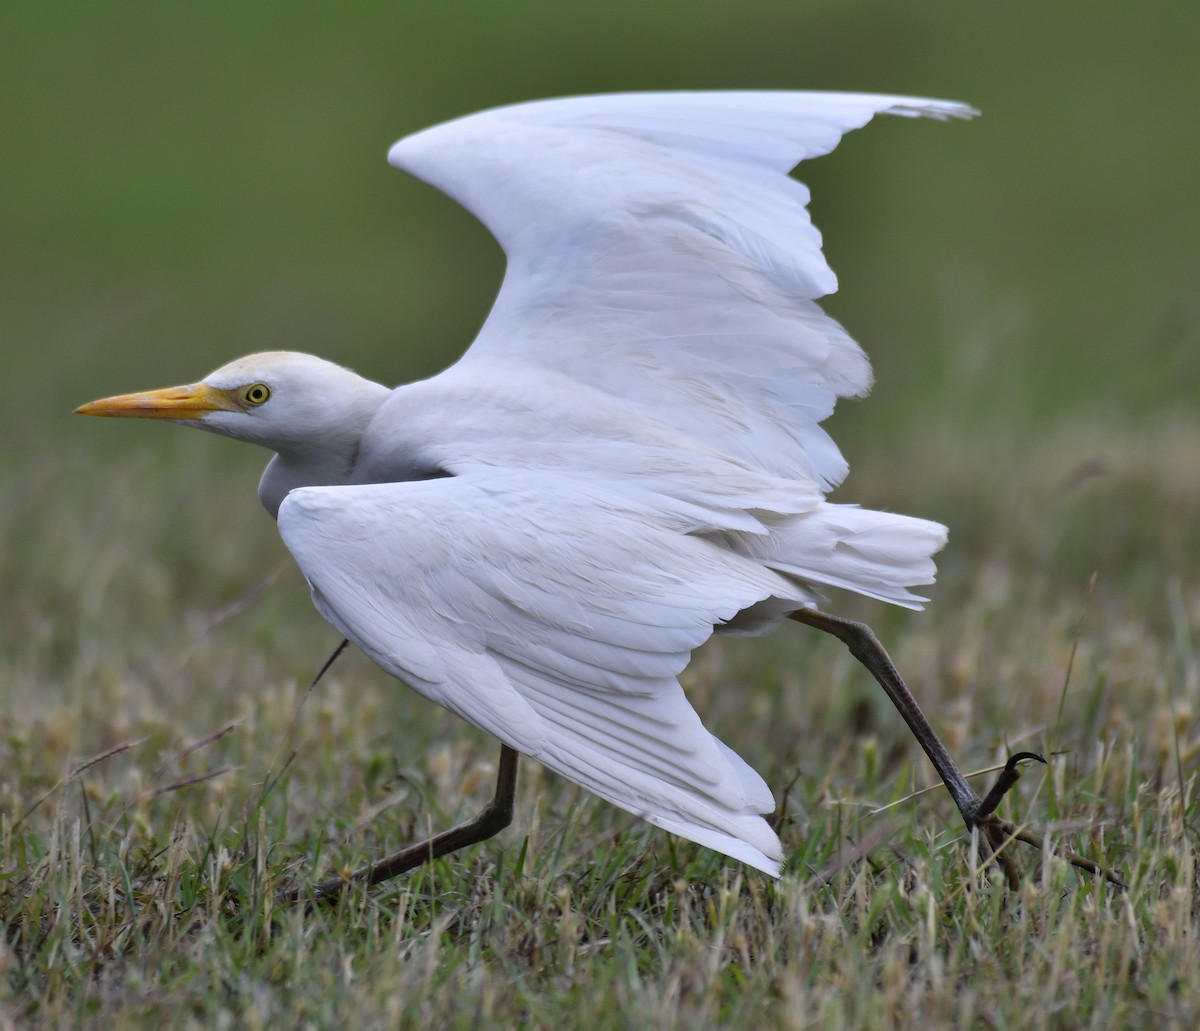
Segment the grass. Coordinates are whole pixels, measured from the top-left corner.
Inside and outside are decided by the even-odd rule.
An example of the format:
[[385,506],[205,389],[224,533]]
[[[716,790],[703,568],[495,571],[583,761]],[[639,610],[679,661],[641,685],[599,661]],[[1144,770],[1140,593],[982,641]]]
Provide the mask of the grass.
[[[86,457],[47,475],[36,496],[9,508],[5,577],[33,584],[37,595],[5,601],[3,786],[0,790],[0,1027],[524,1026],[529,1027],[1030,1027],[1194,1026],[1198,1018],[1195,756],[1195,527],[1194,425],[1172,424],[1107,446],[1108,474],[1078,479],[1095,437],[1078,427],[994,458],[989,477],[971,476],[983,444],[924,441],[925,468],[900,478],[895,455],[861,459],[851,482],[941,511],[966,531],[946,555],[935,607],[915,616],[843,600],[840,609],[873,621],[961,762],[984,769],[1018,746],[1058,753],[1048,773],[1029,772],[1003,811],[1122,871],[1130,889],[1118,892],[1022,846],[1027,879],[1018,893],[979,870],[941,790],[911,796],[934,779],[901,722],[839,644],[795,627],[766,640],[704,648],[687,673],[688,688],[708,723],[759,767],[786,800],[781,830],[790,865],[779,883],[643,824],[525,763],[515,826],[490,843],[311,915],[274,904],[281,887],[351,867],[477,809],[490,793],[496,746],[386,679],[359,656],[345,656],[310,695],[306,685],[337,639],[308,606],[302,583],[286,565],[264,586],[277,549],[238,462],[219,539],[202,510],[234,451],[173,435],[162,454],[111,483]],[[35,548],[47,504],[63,517],[52,562]],[[1002,504],[1020,469],[1030,469],[1019,506]],[[1114,496],[1145,508],[1117,517]],[[194,468],[182,483],[169,470],[184,461]]]
[[[0,200],[0,328],[5,389],[0,434],[0,1027],[593,1027],[1198,1027],[1196,857],[1200,593],[1200,300],[1194,186],[1200,139],[1178,116],[1198,94],[1196,6],[1066,6],[791,2],[424,5],[135,5],[70,1],[0,8],[0,76],[11,133]],[[275,890],[356,865],[477,809],[489,792],[498,748],[348,654],[310,696],[306,685],[336,643],[252,494],[262,456],[202,435],[71,421],[69,408],[93,396],[187,380],[248,351],[282,346],[316,352],[392,383],[433,372],[460,351],[489,306],[500,256],[466,214],[385,166],[383,148],[403,132],[494,103],[595,90],[736,87],[886,90],[965,99],[985,113],[967,126],[880,121],[802,171],[842,289],[828,304],[873,356],[879,384],[869,403],[842,405],[830,426],[854,469],[841,499],[937,518],[953,529],[930,611],[914,615],[838,598],[837,610],[874,624],[961,764],[981,771],[1017,748],[1058,753],[1049,771],[1028,771],[1002,812],[1122,871],[1131,887],[1118,893],[1022,846],[1027,882],[1014,893],[979,871],[943,791],[899,719],[841,646],[801,628],[701,650],[686,677],[699,712],[787,798],[781,830],[790,865],[778,883],[667,836],[526,764],[514,826],[491,843],[310,916],[277,907]]]

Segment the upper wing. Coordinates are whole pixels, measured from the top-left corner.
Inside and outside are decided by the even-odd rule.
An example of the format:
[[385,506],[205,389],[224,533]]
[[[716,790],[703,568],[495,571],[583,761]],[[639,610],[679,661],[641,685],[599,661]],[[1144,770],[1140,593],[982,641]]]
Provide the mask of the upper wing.
[[808,189],[785,174],[797,163],[833,150],[841,136],[881,113],[938,118],[969,117],[973,109],[957,103],[887,96],[813,93],[719,92],[610,95],[543,101],[483,112],[406,137],[390,149],[390,162],[446,192],[478,217],[495,235],[509,258],[503,286],[487,322],[461,364],[495,363],[498,370],[523,361],[585,381],[764,471],[829,487],[845,476],[845,461],[818,423],[831,413],[836,397],[864,394],[872,382],[868,360],[855,343],[813,300],[836,289],[836,279],[820,253],[821,238],[807,214]]
[[691,534],[695,515],[660,496],[630,493],[615,483],[533,473],[496,473],[407,483],[303,488],[290,493],[279,510],[279,531],[308,579],[320,612],[379,665],[424,695],[582,786],[655,824],[776,874],[783,856],[777,838],[759,814],[773,809],[771,793],[756,772],[704,728],[676,679],[694,648],[740,611],[778,596],[789,610],[808,600],[797,584]]

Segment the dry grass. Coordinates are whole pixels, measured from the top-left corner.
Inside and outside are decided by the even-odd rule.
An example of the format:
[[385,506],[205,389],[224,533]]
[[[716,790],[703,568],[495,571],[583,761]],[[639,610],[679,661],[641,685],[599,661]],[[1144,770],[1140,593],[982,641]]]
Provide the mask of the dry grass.
[[[961,761],[982,769],[1017,746],[1060,752],[1048,773],[1030,773],[1006,803],[1006,812],[1125,872],[1130,889],[1116,892],[1026,848],[1027,881],[1016,894],[977,871],[942,792],[906,797],[933,779],[901,722],[840,646],[794,627],[766,640],[705,649],[688,672],[688,686],[707,721],[788,795],[782,833],[791,863],[779,884],[655,830],[525,765],[515,826],[492,843],[312,915],[275,906],[279,887],[347,867],[473,810],[490,792],[495,745],[386,680],[360,657],[344,657],[310,697],[305,686],[337,639],[317,618],[251,495],[251,462],[208,440],[175,440],[107,485],[85,454],[6,492],[4,607],[0,816],[0,1027],[537,1027],[1193,1027],[1200,1023],[1195,786],[1198,619],[1196,425],[1182,422],[1134,437],[1086,426],[1010,447],[924,438],[919,466],[896,454],[858,460],[851,484],[897,507],[942,516],[956,529],[935,606],[925,616],[846,606],[874,623]],[[277,568],[284,571],[230,613],[229,606]]]
[[[1199,1027],[1196,888],[1197,628],[1200,623],[1200,260],[1193,216],[1200,137],[1179,114],[1197,95],[1197,4],[1012,5],[535,3],[412,5],[123,5],[7,3],[0,13],[7,149],[0,203],[0,324],[5,377],[0,484],[0,1027],[580,1027]],[[832,427],[854,470],[844,499],[940,518],[953,528],[933,606],[920,616],[845,604],[879,631],[962,764],[981,770],[1018,747],[1061,752],[1050,770],[1026,775],[1005,811],[1126,872],[1131,889],[1117,894],[1025,849],[1028,882],[1015,894],[976,874],[952,810],[929,770],[901,722],[840,645],[793,626],[766,640],[703,650],[688,675],[699,710],[788,800],[782,834],[792,860],[779,884],[669,837],[527,766],[514,828],[474,851],[310,917],[273,906],[275,886],[331,873],[469,812],[486,797],[497,748],[348,655],[306,701],[305,686],[334,644],[252,494],[261,455],[202,435],[72,422],[69,407],[104,393],[181,382],[248,350],[282,346],[319,353],[388,383],[427,374],[459,354],[493,299],[502,258],[463,211],[384,166],[383,147],[403,132],[500,102],[592,90],[750,86],[895,90],[963,98],[986,112],[968,127],[878,123],[802,171],[843,292],[827,300],[873,357],[880,387],[867,405],[841,405]],[[1181,421],[1128,432],[1120,422],[1176,411]],[[278,570],[271,583],[222,622],[219,615]]]

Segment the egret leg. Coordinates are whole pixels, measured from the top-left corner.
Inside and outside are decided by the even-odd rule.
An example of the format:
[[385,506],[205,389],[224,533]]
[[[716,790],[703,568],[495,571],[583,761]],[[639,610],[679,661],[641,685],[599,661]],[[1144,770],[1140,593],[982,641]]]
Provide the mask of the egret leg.
[[1021,774],[1016,763],[1025,758],[1046,761],[1040,756],[1026,751],[1012,756],[991,790],[983,799],[975,792],[926,717],[889,656],[869,626],[813,609],[801,609],[792,613],[791,618],[837,637],[870,672],[897,708],[944,782],[985,862],[992,859],[1000,866],[1010,887],[1016,889],[1020,884],[1019,872],[1004,847],[1012,837],[1013,828],[994,816],[994,810]]
[[350,885],[369,887],[430,862],[437,858],[493,837],[512,822],[519,752],[502,744],[495,795],[478,816],[421,842],[415,843],[359,869],[344,877],[333,877],[317,882],[307,893],[296,889],[288,898],[293,901],[309,898],[319,903],[335,899]]

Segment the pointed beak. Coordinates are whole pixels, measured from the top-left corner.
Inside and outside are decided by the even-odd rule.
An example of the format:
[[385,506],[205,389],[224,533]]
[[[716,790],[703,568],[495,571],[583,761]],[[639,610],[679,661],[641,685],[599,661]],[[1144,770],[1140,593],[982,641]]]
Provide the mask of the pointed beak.
[[105,417],[199,420],[211,411],[236,411],[241,410],[226,391],[214,389],[203,382],[191,385],[113,396],[88,403],[75,409],[76,414]]

